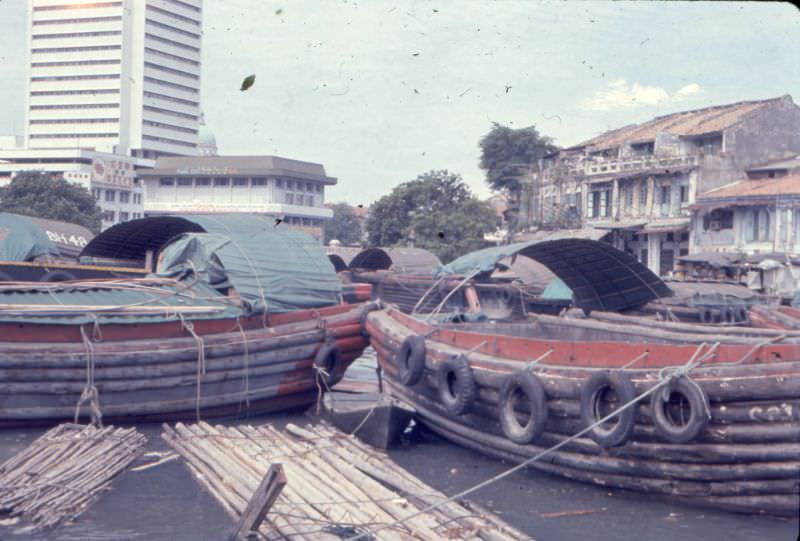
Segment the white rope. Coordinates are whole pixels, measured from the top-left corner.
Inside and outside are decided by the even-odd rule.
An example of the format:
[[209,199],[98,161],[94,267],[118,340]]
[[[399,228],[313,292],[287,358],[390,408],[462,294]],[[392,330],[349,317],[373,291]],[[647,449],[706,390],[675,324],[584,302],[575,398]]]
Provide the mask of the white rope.
[[192,322],[184,319],[182,315],[179,314],[182,325],[193,337],[197,343],[198,355],[197,361],[196,384],[196,415],[197,421],[201,420],[200,415],[201,393],[202,376],[206,374],[206,366],[205,347],[203,339],[196,333]]
[[466,275],[460,283],[449,292],[439,304],[431,313],[426,316],[425,321],[431,320],[429,319],[439,313],[449,299],[462,287],[470,280],[482,271],[479,269],[477,269],[472,272]]
[[424,303],[423,302],[427,297],[444,279],[449,276],[445,274],[435,281],[426,291],[418,301],[413,308],[411,313],[413,314],[417,313],[418,308]]
[[588,433],[646,398],[677,378],[683,376],[706,359],[713,355],[714,350],[719,346],[718,342],[704,355],[698,359],[700,353],[706,345],[705,341],[697,348],[692,356],[684,366],[675,368],[669,375],[663,369],[659,374],[661,379],[658,383],[611,413],[551,447],[541,451],[533,456],[495,476],[445,499],[440,502],[430,505],[407,516],[361,534],[347,538],[347,541],[355,541],[368,538],[381,530],[401,525],[409,520],[438,508],[447,503],[464,497],[522,469]]
[[245,401],[246,407],[249,411],[250,405],[250,398],[249,375],[249,344],[244,330],[239,320],[237,320],[237,326],[242,337],[244,349],[244,355],[243,359],[244,365],[244,369]]
[[78,424],[81,408],[84,402],[88,402],[90,414],[91,424],[95,425],[102,428],[102,414],[99,403],[99,392],[95,385],[94,378],[95,367],[94,350],[93,344],[87,335],[83,325],[79,327],[84,345],[86,349],[86,381],[80,397],[77,403],[74,418],[74,423]]

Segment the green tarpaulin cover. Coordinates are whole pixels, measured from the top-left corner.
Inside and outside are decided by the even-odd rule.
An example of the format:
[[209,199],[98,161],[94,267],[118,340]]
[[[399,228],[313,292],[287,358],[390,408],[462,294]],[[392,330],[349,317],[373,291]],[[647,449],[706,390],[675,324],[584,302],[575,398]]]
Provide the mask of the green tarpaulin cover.
[[0,213],[0,261],[30,261],[37,257],[45,255],[59,256],[60,252],[55,243],[50,240],[43,229],[24,216],[7,213]]
[[335,305],[341,303],[342,287],[333,266],[319,244],[311,237],[301,232],[279,227],[252,227],[235,231],[229,228],[227,233],[184,233],[162,249],[158,264],[158,274],[172,276],[191,269],[204,281],[219,289],[234,287],[239,296],[250,304],[255,312],[277,313]]

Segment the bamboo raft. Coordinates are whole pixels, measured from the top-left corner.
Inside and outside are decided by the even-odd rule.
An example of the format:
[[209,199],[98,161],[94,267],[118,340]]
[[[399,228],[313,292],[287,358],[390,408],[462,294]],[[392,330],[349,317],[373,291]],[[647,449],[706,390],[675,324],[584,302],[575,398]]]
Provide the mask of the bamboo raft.
[[122,473],[142,453],[147,439],[133,428],[127,429],[66,423],[53,428],[37,439],[24,449],[0,465],[0,514],[6,517],[19,517],[32,523],[34,531],[55,527],[82,514],[105,491],[109,489],[113,479]]
[[344,435],[323,424],[301,428],[290,424],[283,433],[269,425],[228,427],[201,422],[190,426],[178,422],[174,427],[164,424],[162,438],[184,458],[191,471],[236,520],[241,516],[271,463],[282,463],[288,482],[266,516],[258,532],[269,540],[338,540],[358,536],[362,539],[400,541],[405,540],[470,539],[490,541],[531,539],[485,510],[469,502],[447,502],[427,513],[415,514],[431,505],[447,501],[446,496],[426,485],[395,464],[384,454],[368,447],[351,436]]

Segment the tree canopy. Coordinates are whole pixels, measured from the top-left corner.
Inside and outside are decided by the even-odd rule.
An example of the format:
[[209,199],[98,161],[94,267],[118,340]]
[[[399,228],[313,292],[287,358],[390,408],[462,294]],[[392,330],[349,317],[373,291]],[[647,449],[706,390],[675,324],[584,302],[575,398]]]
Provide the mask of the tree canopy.
[[490,131],[480,140],[479,145],[481,151],[480,166],[486,173],[486,181],[493,190],[506,191],[514,198],[519,198],[521,191],[520,177],[526,175],[531,167],[535,168],[537,160],[558,149],[551,138],[540,134],[534,126],[518,129],[513,129],[494,122]]
[[373,204],[366,225],[369,243],[374,246],[391,246],[412,244],[435,253],[442,261],[447,262],[461,255],[485,246],[484,234],[494,231],[496,224],[496,215],[490,204],[479,200],[472,194],[460,175],[443,170],[422,173],[414,180],[399,185],[388,195],[383,197]]
[[361,224],[357,217],[353,207],[346,203],[338,203],[330,206],[333,212],[333,216],[325,225],[325,231],[324,242],[326,244],[335,239],[346,245],[351,245],[360,244],[362,236],[362,229]]
[[81,186],[67,181],[60,177],[39,171],[18,173],[8,185],[0,188],[0,211],[79,224],[97,233],[101,226],[102,214],[91,193]]

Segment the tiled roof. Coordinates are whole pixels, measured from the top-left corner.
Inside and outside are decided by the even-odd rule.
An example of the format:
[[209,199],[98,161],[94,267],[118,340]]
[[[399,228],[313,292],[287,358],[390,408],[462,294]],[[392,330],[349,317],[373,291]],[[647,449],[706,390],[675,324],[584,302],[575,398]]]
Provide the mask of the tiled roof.
[[721,131],[739,122],[743,116],[754,111],[778,103],[781,99],[792,99],[785,96],[766,100],[750,101],[744,101],[726,105],[714,106],[696,110],[680,112],[658,117],[644,123],[631,125],[607,132],[573,147],[587,147],[591,150],[598,150],[615,147],[627,141],[632,142],[653,141],[657,133],[666,132],[674,135],[687,136],[707,134]]
[[710,200],[740,198],[755,198],[772,197],[784,195],[789,196],[800,196],[800,173],[796,173],[777,178],[756,180],[744,180],[723,186],[700,195],[697,200]]

